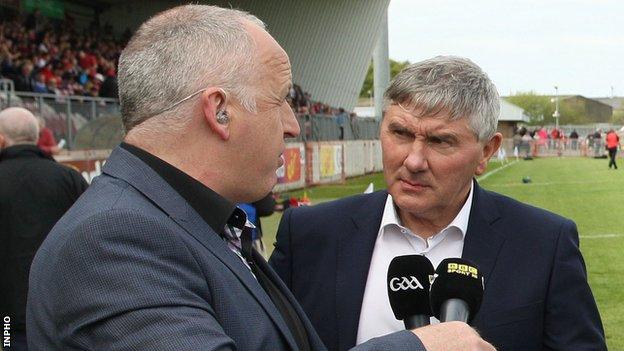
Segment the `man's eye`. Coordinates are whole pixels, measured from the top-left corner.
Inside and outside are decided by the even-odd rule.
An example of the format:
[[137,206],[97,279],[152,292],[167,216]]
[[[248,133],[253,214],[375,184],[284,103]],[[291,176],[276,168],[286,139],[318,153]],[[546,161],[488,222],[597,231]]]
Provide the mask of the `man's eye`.
[[409,137],[411,135],[409,131],[403,130],[393,130],[392,132],[397,135],[403,137]]
[[448,148],[452,146],[452,143],[448,140],[443,138],[435,137],[431,137],[427,139],[429,144],[430,145],[437,148]]
[[441,144],[446,142],[443,139],[435,137],[431,137],[433,138],[429,138],[430,143],[435,144]]

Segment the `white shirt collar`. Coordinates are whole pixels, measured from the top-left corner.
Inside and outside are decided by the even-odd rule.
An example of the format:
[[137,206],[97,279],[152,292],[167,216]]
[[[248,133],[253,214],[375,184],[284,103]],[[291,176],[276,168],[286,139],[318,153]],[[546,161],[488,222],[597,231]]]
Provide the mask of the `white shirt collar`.
[[[441,232],[450,227],[455,227],[460,230],[463,239],[465,240],[472,203],[474,188],[474,184],[472,181],[469,194],[463,206],[455,217]],[[388,225],[394,225],[406,229],[402,224],[398,215],[391,195],[388,194],[382,217],[381,223],[378,235],[378,237],[384,234],[384,229]]]

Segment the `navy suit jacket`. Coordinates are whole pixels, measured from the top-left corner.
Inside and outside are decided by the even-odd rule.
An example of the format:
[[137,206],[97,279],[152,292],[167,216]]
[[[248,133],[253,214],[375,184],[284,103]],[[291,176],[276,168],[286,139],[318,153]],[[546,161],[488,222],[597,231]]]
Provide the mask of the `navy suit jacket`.
[[[462,257],[474,261],[484,275],[485,285],[483,303],[472,324],[485,339],[501,350],[606,350],[604,332],[594,299],[587,283],[585,265],[578,246],[578,236],[575,224],[569,220],[543,210],[526,205],[504,196],[484,190],[475,183],[473,200]],[[298,208],[285,212],[279,227],[275,250],[269,262],[286,283],[305,310],[323,341],[330,350],[345,350],[355,344],[362,301],[372,255],[387,195],[384,190],[372,194],[355,196],[315,206]]]
[[[103,175],[95,179],[86,192],[55,226],[37,253],[31,268],[27,312],[27,338],[30,350],[296,350],[295,341],[277,309],[250,271],[190,205],[154,171],[139,159],[124,149],[116,148],[103,168]],[[256,252],[257,263],[284,293],[304,324],[313,350],[325,350],[324,346],[300,307],[277,276]],[[366,350],[393,348],[408,350],[422,350],[422,343],[411,333],[404,332],[376,340],[361,349]]]

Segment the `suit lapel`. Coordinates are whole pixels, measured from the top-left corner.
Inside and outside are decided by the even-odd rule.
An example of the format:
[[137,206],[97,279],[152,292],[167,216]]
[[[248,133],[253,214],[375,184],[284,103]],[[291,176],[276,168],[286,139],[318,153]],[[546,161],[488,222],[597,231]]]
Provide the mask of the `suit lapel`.
[[359,209],[353,213],[351,221],[345,221],[343,228],[336,228],[336,232],[341,233],[338,242],[336,278],[336,290],[338,334],[338,350],[346,350],[356,343],[357,333],[362,302],[372,255],[380,224],[387,195],[386,191],[379,191],[368,196]]
[[148,198],[217,258],[238,278],[264,309],[282,333],[292,348],[296,350],[296,344],[291,334],[273,303],[249,270],[237,255],[233,253],[221,238],[174,189],[151,168],[129,152],[118,146],[111,154],[103,169],[103,172],[114,177],[122,179],[130,184]]
[[478,182],[474,181],[474,193],[469,222],[465,239],[462,257],[470,260],[477,264],[484,277],[486,288],[492,271],[496,263],[498,255],[505,240],[504,236],[493,228],[492,224],[500,218],[500,214],[496,205],[488,193],[478,186]]

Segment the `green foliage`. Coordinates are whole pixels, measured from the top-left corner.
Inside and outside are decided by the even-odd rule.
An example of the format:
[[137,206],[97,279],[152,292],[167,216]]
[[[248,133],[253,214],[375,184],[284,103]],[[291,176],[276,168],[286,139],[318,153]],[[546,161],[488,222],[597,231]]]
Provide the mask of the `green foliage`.
[[613,114],[611,119],[611,123],[614,124],[624,125],[624,110],[613,110]]
[[[369,90],[371,95],[373,93],[374,85],[374,81],[373,62],[371,61],[360,93],[360,97],[365,98],[369,97]],[[401,70],[410,64],[409,61],[405,61],[401,62],[390,59],[390,71],[391,79],[395,77]]]
[[[624,250],[624,202],[620,195],[624,186],[623,171],[607,170],[607,160],[584,158],[539,158],[534,160],[516,162],[481,181],[483,187],[562,215],[575,221],[578,227],[581,247],[588,271],[589,282],[597,302],[605,329],[609,350],[624,350],[624,321],[621,317],[624,313],[624,280],[619,278],[624,276],[624,263],[621,259],[621,254]],[[371,181],[377,190],[385,187],[382,173],[350,179],[345,184],[320,186],[306,189],[314,204],[362,192]],[[281,214],[277,213],[272,216],[262,219],[267,248],[271,251]],[[488,172],[499,167],[498,163],[492,162],[488,168]],[[532,183],[524,184],[521,180],[527,176],[532,179]],[[295,195],[300,195],[304,191],[298,191]],[[618,162],[623,163],[621,157]]]
[[539,95],[532,91],[530,92],[520,92],[506,98],[507,101],[524,109],[526,114],[530,117],[529,124],[535,125],[542,124],[549,124],[554,123],[554,119],[552,116],[555,109],[555,104],[552,103],[549,96]]

